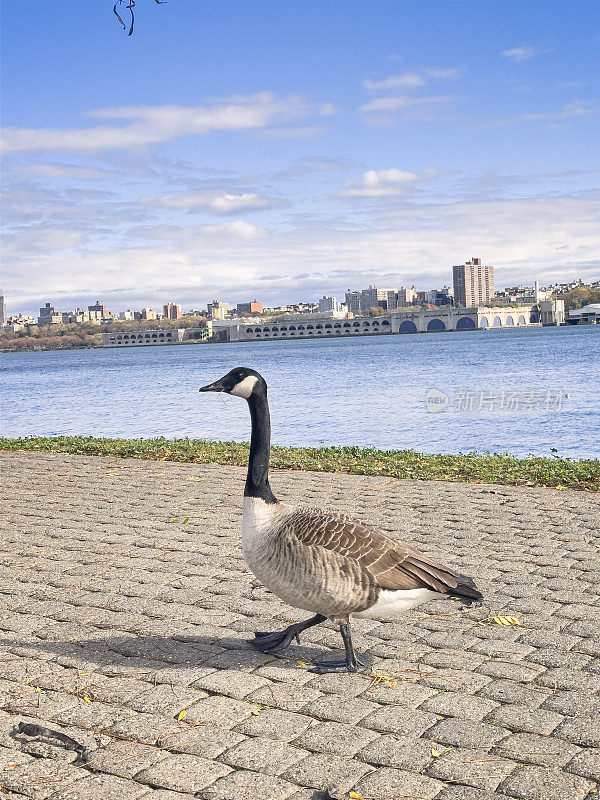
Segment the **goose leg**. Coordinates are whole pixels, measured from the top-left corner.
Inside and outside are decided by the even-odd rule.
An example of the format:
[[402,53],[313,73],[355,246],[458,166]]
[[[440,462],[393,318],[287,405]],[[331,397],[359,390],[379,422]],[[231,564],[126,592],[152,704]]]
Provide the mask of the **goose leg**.
[[254,633],[255,639],[251,641],[251,645],[256,649],[262,652],[267,653],[276,652],[285,648],[291,644],[295,638],[300,644],[299,634],[305,630],[326,620],[325,616],[318,614],[303,622],[293,624],[282,631],[276,632],[258,632]]
[[357,672],[359,663],[354,650],[351,637],[350,624],[351,623],[347,622],[340,625],[340,632],[344,643],[345,653],[345,659],[332,661],[319,661],[310,671],[319,674],[338,672]]

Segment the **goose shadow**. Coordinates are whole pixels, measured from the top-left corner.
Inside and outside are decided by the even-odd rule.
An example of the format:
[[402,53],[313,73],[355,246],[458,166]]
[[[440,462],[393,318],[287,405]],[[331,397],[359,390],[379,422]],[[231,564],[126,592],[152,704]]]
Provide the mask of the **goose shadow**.
[[[170,669],[193,669],[202,668],[251,670],[276,663],[278,667],[289,670],[309,667],[325,657],[336,657],[338,652],[343,655],[343,647],[335,648],[315,645],[311,643],[301,644],[293,643],[282,651],[274,653],[263,653],[252,647],[249,634],[242,638],[225,635],[173,637],[131,634],[127,635],[112,635],[95,638],[62,640],[37,638],[33,641],[14,638],[0,638],[0,648],[13,653],[16,657],[35,658],[35,651],[51,654],[56,657],[60,665],[77,667],[78,662],[116,668],[115,675],[126,677],[127,666],[136,670],[145,669],[149,673]],[[361,659],[368,667],[373,659],[367,654],[361,653]]]

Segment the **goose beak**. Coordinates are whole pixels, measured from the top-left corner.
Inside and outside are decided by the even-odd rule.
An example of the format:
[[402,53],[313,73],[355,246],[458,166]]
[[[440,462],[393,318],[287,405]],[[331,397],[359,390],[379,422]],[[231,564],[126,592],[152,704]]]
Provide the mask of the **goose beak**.
[[204,386],[199,389],[200,392],[223,392],[227,390],[225,386],[222,384],[221,379],[217,379],[219,380]]

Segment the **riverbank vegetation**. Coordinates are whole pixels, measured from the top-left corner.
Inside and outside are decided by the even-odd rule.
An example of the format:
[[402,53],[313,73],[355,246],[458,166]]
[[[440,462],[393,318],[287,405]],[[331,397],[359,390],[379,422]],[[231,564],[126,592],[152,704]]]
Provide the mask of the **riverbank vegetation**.
[[[271,456],[271,466],[280,469],[293,469],[381,476],[404,479],[456,481],[546,487],[592,491],[600,491],[600,460],[571,460],[567,458],[530,456],[521,459],[507,454],[427,454],[409,450],[390,451],[349,446],[312,448],[273,446]],[[243,466],[248,463],[249,443],[225,442],[185,439],[114,439],[106,438],[57,436],[53,437],[0,438],[0,450],[19,450],[92,455],[203,464],[208,463]]]
[[101,343],[101,335],[98,331],[98,326],[81,324],[45,326],[29,325],[22,331],[12,332],[0,329],[0,351],[9,352],[16,352],[46,350],[79,349],[93,347],[99,347]]

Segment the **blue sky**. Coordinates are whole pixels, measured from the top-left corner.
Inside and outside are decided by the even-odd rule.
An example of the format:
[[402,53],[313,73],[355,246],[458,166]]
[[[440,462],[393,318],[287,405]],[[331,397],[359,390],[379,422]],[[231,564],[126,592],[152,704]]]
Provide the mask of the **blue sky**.
[[369,285],[435,287],[451,281],[451,266],[476,255],[495,265],[497,285],[599,277],[597,222],[597,123],[598,11],[588,2],[203,2],[172,0],[163,5],[137,0],[135,33],[129,38],[120,28],[108,0],[3,1],[4,247],[2,283],[11,312],[33,310],[46,299],[63,308],[104,300],[114,310],[176,300],[186,308],[203,306],[214,297],[240,303],[255,296],[267,303],[293,302]]

